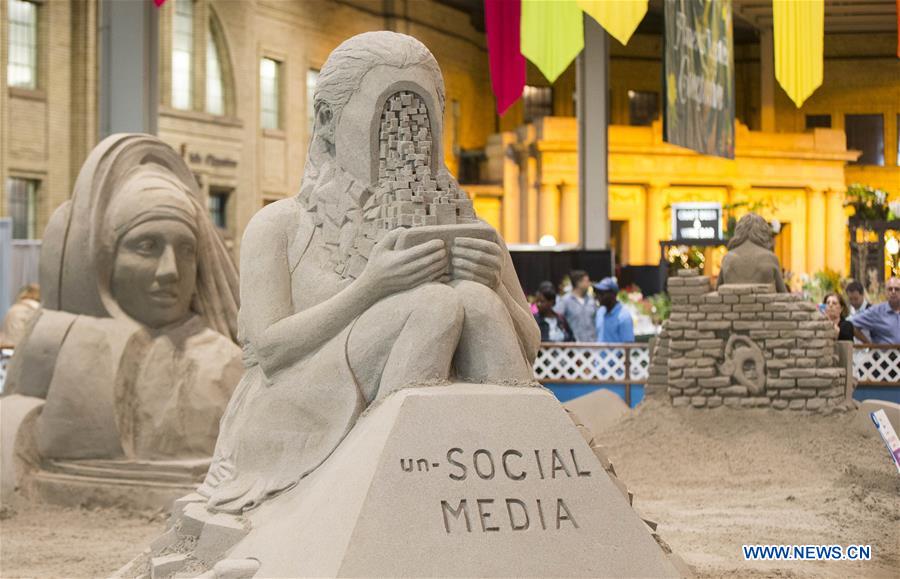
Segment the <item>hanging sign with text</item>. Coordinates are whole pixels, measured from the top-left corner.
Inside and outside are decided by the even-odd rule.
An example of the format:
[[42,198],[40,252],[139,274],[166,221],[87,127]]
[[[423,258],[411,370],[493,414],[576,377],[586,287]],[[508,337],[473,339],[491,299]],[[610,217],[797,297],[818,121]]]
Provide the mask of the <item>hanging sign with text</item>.
[[672,239],[676,241],[685,241],[716,240],[722,238],[721,224],[722,220],[722,206],[718,203],[676,203],[671,205],[672,217]]
[[734,159],[734,74],[731,0],[665,0],[664,111],[664,140],[669,143],[688,148],[700,153]]

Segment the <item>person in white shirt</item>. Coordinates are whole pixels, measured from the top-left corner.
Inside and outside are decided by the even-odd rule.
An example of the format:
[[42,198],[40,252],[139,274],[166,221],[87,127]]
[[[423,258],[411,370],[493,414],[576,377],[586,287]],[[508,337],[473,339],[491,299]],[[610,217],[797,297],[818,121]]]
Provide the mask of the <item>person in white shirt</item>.
[[536,297],[535,303],[538,312],[533,315],[540,329],[542,342],[574,342],[574,337],[564,317],[555,312],[553,308],[557,297],[556,290],[552,283],[548,281],[541,284]]
[[870,307],[870,305],[865,296],[865,289],[859,281],[854,280],[848,284],[845,291],[849,304],[850,314],[853,315],[866,310]]
[[596,342],[595,318],[597,309],[596,301],[587,294],[592,285],[589,275],[585,271],[576,270],[571,272],[570,277],[573,288],[571,292],[563,297],[556,306],[555,311],[565,318],[574,335],[576,342]]

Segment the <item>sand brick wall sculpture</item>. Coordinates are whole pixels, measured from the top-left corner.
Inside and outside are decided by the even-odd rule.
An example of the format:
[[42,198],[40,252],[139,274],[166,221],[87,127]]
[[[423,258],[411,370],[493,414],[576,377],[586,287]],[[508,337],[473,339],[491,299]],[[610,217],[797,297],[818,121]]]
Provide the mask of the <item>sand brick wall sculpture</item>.
[[768,285],[724,285],[711,292],[708,277],[698,275],[696,270],[682,270],[668,281],[672,304],[671,317],[665,322],[652,354],[648,394],[652,396],[668,396],[674,406],[692,406],[697,408],[734,407],[771,407],[776,409],[807,410],[828,413],[845,408],[847,383],[846,368],[840,363],[836,347],[837,332],[812,303],[795,294],[773,293]]

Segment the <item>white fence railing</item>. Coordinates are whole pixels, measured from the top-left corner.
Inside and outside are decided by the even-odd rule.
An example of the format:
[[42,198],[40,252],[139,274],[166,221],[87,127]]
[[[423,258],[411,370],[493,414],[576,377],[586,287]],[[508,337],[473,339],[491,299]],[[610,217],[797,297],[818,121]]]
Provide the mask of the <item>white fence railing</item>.
[[543,343],[534,365],[535,376],[539,381],[549,383],[574,383],[617,384],[624,385],[626,402],[630,404],[631,394],[631,386],[645,384],[649,376],[650,356],[648,344],[638,343],[616,344],[576,343]]
[[876,386],[895,387],[900,386],[900,345],[855,345],[853,355],[853,362],[854,374],[858,385],[869,387]]
[[[542,382],[559,383],[625,384],[627,389],[632,385],[641,385],[646,383],[649,376],[650,357],[649,346],[642,343],[624,344],[556,343],[543,343],[534,365],[535,377]],[[869,386],[900,387],[900,345],[858,345],[854,347],[853,360],[854,374],[859,386]],[[0,393],[3,393],[7,366],[14,349],[0,347]]]

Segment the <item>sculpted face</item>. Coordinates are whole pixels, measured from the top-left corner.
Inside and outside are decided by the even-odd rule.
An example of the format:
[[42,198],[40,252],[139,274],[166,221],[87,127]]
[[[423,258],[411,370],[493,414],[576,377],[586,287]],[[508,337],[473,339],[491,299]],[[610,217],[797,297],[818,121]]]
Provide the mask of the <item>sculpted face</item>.
[[113,296],[126,314],[140,323],[153,328],[159,328],[179,321],[188,316],[194,291],[197,271],[197,241],[193,232],[183,222],[173,219],[159,219],[139,224],[127,232],[119,242],[113,273],[111,287]]
[[[424,158],[431,166],[433,161],[442,158],[441,143],[442,127],[438,93],[433,78],[425,68],[417,66],[401,69],[385,66],[374,66],[363,78],[359,86],[342,109],[338,119],[318,117],[318,126],[324,129],[327,122],[334,123],[334,141],[337,160],[341,167],[366,185],[374,185],[379,179],[379,156],[378,143],[382,132],[382,114],[385,103],[390,97],[402,92],[415,95],[417,104],[423,109],[416,121],[423,128],[427,128],[429,135],[421,138],[431,143]],[[392,131],[399,137],[399,127],[392,127]],[[404,141],[411,142],[414,135],[410,134]],[[413,105],[406,103],[405,108]]]

